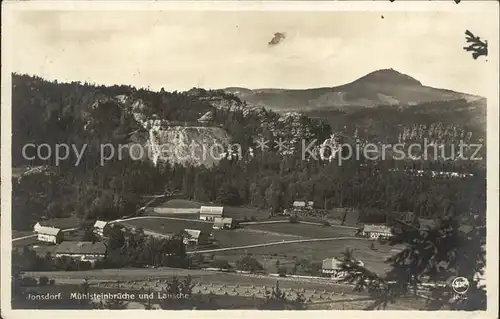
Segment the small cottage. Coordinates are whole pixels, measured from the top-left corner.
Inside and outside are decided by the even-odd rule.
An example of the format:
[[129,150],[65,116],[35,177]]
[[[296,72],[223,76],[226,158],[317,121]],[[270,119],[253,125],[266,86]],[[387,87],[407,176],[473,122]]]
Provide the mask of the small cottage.
[[[342,262],[341,260],[334,257],[332,258],[328,258],[323,260],[322,265],[322,273],[323,275],[331,277],[335,279],[340,279],[346,276],[346,272],[342,270]],[[358,260],[357,262],[359,266],[364,266],[363,262]]]
[[209,242],[209,234],[206,232],[201,230],[189,229],[185,229],[185,234],[186,232],[188,237],[184,238],[184,244],[192,244],[201,245],[208,244]]

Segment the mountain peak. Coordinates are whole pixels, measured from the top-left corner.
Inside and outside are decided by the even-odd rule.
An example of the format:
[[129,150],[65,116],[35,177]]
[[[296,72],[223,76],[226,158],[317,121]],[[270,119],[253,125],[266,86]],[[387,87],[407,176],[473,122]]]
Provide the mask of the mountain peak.
[[417,85],[421,87],[422,83],[415,79],[405,74],[399,72],[391,68],[387,69],[383,69],[372,72],[364,76],[353,82],[354,83],[388,83],[398,85],[396,84],[413,85]]

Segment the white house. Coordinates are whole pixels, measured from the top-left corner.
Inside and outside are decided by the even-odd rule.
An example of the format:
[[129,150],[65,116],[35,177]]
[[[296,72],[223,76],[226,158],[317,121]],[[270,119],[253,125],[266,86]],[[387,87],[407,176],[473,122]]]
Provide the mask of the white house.
[[[344,271],[342,271],[342,261],[334,257],[332,258],[328,258],[323,260],[322,265],[322,274],[332,277],[334,279],[341,279],[343,278],[348,274]],[[364,266],[364,263],[362,261],[358,260],[357,262],[359,266]]]
[[97,220],[94,225],[94,226],[93,230],[95,234],[102,237],[103,236],[107,235],[110,226],[108,222]]
[[39,222],[34,227],[34,231],[37,235],[37,239],[40,241],[56,244],[57,244],[63,241],[63,232],[58,228],[43,226],[41,226]]
[[95,261],[104,259],[106,257],[106,253],[107,249],[105,244],[101,242],[81,242],[67,241],[60,244],[55,251],[55,257],[59,258],[64,256],[69,257],[83,261],[95,262]]
[[389,226],[383,225],[375,225],[365,224],[362,231],[362,235],[371,239],[376,240],[380,238],[387,239],[393,236],[392,230]]
[[215,221],[216,216],[220,218],[224,217],[224,209],[223,207],[211,206],[201,206],[200,209],[200,219],[202,220],[211,221]]

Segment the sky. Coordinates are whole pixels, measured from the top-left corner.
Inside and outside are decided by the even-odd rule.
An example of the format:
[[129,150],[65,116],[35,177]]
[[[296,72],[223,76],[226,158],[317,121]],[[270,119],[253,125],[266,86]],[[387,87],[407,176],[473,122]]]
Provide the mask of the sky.
[[[466,28],[485,39],[494,34],[481,13],[419,12],[311,12],[174,11],[23,11],[13,14],[12,67],[14,72],[33,74],[52,80],[65,81],[84,81],[101,84],[127,84],[159,90],[185,90],[193,87],[216,88],[232,87],[261,88],[298,88],[329,87],[345,84],[377,69],[392,68],[415,78],[425,85],[481,95],[485,95],[484,75],[489,65],[484,57],[474,61],[470,52],[464,52]],[[287,37],[275,46],[268,45],[276,32],[283,32]]]

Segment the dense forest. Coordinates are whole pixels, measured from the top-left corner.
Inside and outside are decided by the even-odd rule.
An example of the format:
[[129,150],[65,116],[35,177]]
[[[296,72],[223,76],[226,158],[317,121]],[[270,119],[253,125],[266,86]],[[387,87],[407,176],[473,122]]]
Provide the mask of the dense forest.
[[[29,229],[43,216],[48,218],[75,215],[83,219],[113,219],[132,213],[141,202],[141,195],[171,191],[185,198],[231,205],[246,205],[269,210],[270,214],[280,212],[298,198],[312,200],[319,208],[354,207],[377,213],[362,214],[360,219],[384,222],[389,220],[392,213],[410,211],[420,217],[436,219],[446,215],[466,211],[485,213],[485,169],[478,162],[464,160],[452,161],[438,160],[426,161],[352,158],[342,162],[302,157],[300,152],[285,154],[272,147],[274,141],[284,138],[295,143],[295,147],[300,148],[300,140],[316,138],[319,142],[336,135],[335,143],[367,143],[369,139],[363,128],[337,130],[324,122],[301,115],[285,117],[268,110],[247,108],[246,104],[236,97],[221,91],[192,90],[187,92],[157,92],[125,86],[98,86],[87,83],[65,83],[49,82],[37,77],[14,74],[13,79],[13,122],[12,153],[14,167],[38,167],[15,177],[13,184],[13,229]],[[239,143],[246,154],[242,159],[223,159],[215,167],[171,165],[165,163],[155,166],[149,161],[137,161],[127,157],[99,164],[98,145],[105,143],[117,144],[129,143],[136,133],[143,130],[131,111],[137,100],[141,101],[140,115],[146,118],[157,118],[170,121],[192,123],[209,110],[213,115],[210,125],[220,127],[227,131],[233,142]],[[468,128],[438,121],[421,123],[413,121],[401,124],[399,140],[416,141],[428,135],[449,142],[469,134]],[[86,155],[76,167],[74,158],[70,157],[56,166],[53,159],[26,161],[22,155],[23,146],[29,143],[54,145],[61,143],[87,146]],[[435,176],[429,173],[417,174],[414,170],[466,172],[474,175],[469,177]],[[270,141],[268,150],[261,151],[255,147],[254,138],[263,137]],[[223,101],[233,107],[216,107],[214,100]],[[117,102],[116,96],[126,96],[126,102]],[[381,130],[373,128],[373,136],[380,134]],[[253,156],[246,156],[251,147]],[[349,128],[357,121],[351,120]]]

